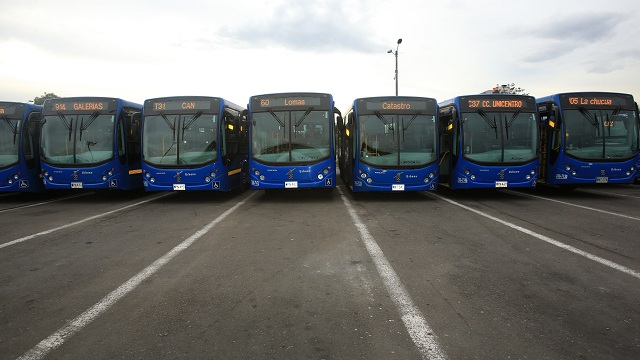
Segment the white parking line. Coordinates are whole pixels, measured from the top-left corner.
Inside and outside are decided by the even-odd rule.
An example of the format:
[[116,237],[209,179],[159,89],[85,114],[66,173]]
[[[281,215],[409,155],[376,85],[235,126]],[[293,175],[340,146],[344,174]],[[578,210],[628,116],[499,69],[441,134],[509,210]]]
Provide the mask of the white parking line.
[[392,300],[396,306],[401,316],[401,318],[409,334],[420,353],[423,358],[431,360],[446,359],[446,357],[438,342],[437,337],[418,308],[414,304],[412,299],[375,240],[357,214],[344,194],[341,188],[337,187],[341,197],[354,223],[358,230],[367,250],[375,265]]
[[595,255],[566,244],[530,230],[490,215],[441,196],[434,193],[428,193],[431,195],[448,202],[454,205],[470,211],[487,218],[500,223],[511,228],[532,236],[548,243],[569,251],[609,267],[640,279],[640,272]]
[[603,210],[595,208],[571,203],[553,199],[548,198],[536,195],[524,193],[513,191],[508,191],[510,193],[522,196],[530,197],[543,200],[559,203],[565,205],[576,207],[588,210],[602,213],[606,214],[640,221],[640,218],[635,217],[627,215]]
[[62,201],[75,198],[89,195],[94,193],[83,193],[81,194],[80,194],[58,198],[46,201],[25,205],[15,207],[6,209],[0,210],[0,213],[12,211],[19,210],[36,206],[39,206],[51,203],[53,202]]
[[6,243],[0,244],[0,249],[35,238],[39,236],[45,235],[86,222],[92,220],[99,218],[124,210],[141,205],[148,202],[153,201],[166,196],[175,194],[171,192],[172,193],[167,193],[139,202],[117,209],[93,216],[71,223],[47,230],[34,234],[17,239],[11,241]]
[[23,360],[30,360],[41,359],[46,356],[49,352],[59,347],[67,340],[106,311],[123,297],[133,290],[141,283],[154,274],[176,256],[189,247],[197,240],[208,232],[215,226],[242,205],[256,193],[254,192],[245,199],[229,209],[188,238],[136,275],[131,278],[119,287],[83,313],[69,322],[50,336],[42,341],[18,359]]

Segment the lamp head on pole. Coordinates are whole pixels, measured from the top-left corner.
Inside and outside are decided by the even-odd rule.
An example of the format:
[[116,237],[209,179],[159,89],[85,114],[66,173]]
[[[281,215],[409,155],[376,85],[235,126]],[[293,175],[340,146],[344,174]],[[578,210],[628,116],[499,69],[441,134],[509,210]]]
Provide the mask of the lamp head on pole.
[[398,45],[402,43],[402,39],[401,38],[397,40],[397,43]]

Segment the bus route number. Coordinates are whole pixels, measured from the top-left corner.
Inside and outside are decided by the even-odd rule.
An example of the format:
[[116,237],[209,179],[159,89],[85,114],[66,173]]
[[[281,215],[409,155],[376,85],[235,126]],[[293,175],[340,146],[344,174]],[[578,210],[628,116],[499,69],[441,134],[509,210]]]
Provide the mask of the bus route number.
[[468,103],[470,108],[488,108],[492,107],[492,105],[490,101],[486,100],[480,101],[482,100],[469,100]]

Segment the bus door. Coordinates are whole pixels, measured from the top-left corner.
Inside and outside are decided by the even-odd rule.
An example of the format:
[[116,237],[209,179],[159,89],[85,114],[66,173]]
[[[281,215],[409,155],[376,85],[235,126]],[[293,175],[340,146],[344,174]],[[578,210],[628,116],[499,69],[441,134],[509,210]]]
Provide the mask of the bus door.
[[558,108],[554,105],[548,104],[544,107],[540,106],[540,153],[539,174],[538,179],[543,181],[546,183],[552,180],[547,178],[549,167],[554,165],[560,154],[562,146],[562,141],[563,137],[561,131],[562,127],[560,121]]
[[346,171],[345,178],[348,186],[353,187],[355,165],[357,160],[356,159],[356,149],[358,149],[358,137],[356,125],[354,112],[350,112],[347,116],[345,127],[345,137],[344,141],[345,151],[345,156],[344,166]]
[[456,112],[453,106],[449,112],[445,111],[440,113],[438,130],[440,135],[440,146],[441,148],[440,153],[439,174],[440,182],[445,183],[450,183],[453,165],[455,161],[453,157],[457,152],[454,145],[454,138],[457,132],[457,123],[455,117]]
[[245,172],[247,167],[246,158],[248,152],[246,148],[248,139],[246,137],[246,124],[240,120],[240,114],[225,110],[221,125],[225,128],[221,133],[222,138],[221,145],[223,168],[221,171],[227,171],[229,178],[229,183],[227,186],[232,187],[240,181],[245,181],[246,176]]

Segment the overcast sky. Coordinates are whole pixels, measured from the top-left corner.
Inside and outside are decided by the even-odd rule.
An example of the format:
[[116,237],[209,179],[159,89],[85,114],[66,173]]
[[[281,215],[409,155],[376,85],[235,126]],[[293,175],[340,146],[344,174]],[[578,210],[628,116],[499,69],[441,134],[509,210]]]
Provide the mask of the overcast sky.
[[395,95],[395,57],[387,51],[396,49],[398,37],[403,40],[398,49],[400,95],[433,97],[440,101],[459,95],[479,93],[498,84],[514,83],[535,97],[563,91],[609,91],[630,93],[640,99],[640,2],[636,0],[540,0],[536,1],[458,0],[184,0],[24,0],[18,1],[0,0],[4,5],[0,14],[0,101],[28,101],[49,91],[61,96],[101,96],[118,97],[141,103],[148,98],[179,95],[219,96],[245,106],[251,95],[293,91],[329,92],[342,111],[355,97]]

